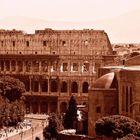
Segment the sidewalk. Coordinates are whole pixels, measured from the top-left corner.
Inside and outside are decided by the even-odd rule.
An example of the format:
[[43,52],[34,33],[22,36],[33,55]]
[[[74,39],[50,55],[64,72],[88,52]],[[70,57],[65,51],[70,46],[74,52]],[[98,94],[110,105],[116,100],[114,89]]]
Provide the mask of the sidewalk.
[[21,128],[16,129],[13,127],[7,128],[1,131],[0,134],[0,140],[8,140],[10,136],[11,137],[15,135],[20,134],[22,135],[23,133],[24,132],[32,128],[30,126],[26,126],[21,129]]

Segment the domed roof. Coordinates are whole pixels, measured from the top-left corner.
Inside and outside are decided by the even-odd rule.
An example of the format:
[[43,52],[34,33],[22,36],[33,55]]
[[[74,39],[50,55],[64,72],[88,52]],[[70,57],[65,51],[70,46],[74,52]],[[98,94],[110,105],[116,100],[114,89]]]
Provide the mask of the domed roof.
[[107,88],[105,89],[111,88],[111,86],[115,76],[115,73],[113,72],[106,74],[102,76],[98,79],[96,80],[93,86],[93,88]]

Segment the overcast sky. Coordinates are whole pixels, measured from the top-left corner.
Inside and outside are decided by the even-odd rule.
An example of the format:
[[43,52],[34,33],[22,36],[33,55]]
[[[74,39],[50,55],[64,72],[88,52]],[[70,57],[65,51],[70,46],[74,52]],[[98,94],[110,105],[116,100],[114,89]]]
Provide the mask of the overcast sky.
[[140,0],[0,0],[0,19],[11,16],[24,16],[28,17],[37,18],[48,20],[59,21],[94,21],[100,19],[104,19],[109,18],[123,14],[127,12],[135,10],[140,8]]
[[110,39],[112,43],[127,42],[140,42],[140,0],[0,0],[0,29],[18,29],[23,30],[29,32],[27,33],[33,32],[37,29],[51,28],[56,29],[78,29],[80,26],[80,29],[86,28],[93,29],[105,30],[108,34]]

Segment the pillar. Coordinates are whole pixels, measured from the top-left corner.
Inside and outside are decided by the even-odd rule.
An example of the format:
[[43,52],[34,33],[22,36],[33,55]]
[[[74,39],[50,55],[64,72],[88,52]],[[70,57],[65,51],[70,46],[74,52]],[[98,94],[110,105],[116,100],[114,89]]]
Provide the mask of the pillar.
[[41,75],[42,72],[41,61],[39,61],[39,72]]
[[38,84],[39,92],[41,95],[41,81],[39,79]]
[[41,106],[40,103],[41,105],[41,101],[38,101],[38,112],[40,115],[41,112],[41,108],[40,110]]
[[50,94],[50,78],[48,77],[47,81],[48,79],[48,94]]
[[30,88],[29,86],[29,92],[32,93],[32,78],[33,77],[29,76],[29,84]]

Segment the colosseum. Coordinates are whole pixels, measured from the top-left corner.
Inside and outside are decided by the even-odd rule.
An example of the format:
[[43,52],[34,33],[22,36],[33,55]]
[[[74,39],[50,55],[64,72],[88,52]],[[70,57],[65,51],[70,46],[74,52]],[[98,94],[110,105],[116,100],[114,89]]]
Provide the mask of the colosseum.
[[78,103],[78,104],[87,105],[88,103],[88,89],[93,82],[95,81],[96,77],[96,73],[99,67],[111,64],[114,62],[114,57],[112,48],[108,36],[106,32],[102,30],[85,29],[81,30],[55,30],[47,28],[43,30],[36,30],[34,34],[29,34],[19,30],[0,30],[0,75],[9,75],[17,78],[24,82],[26,89],[26,113],[38,113],[65,112],[67,107],[70,96],[74,94]]

